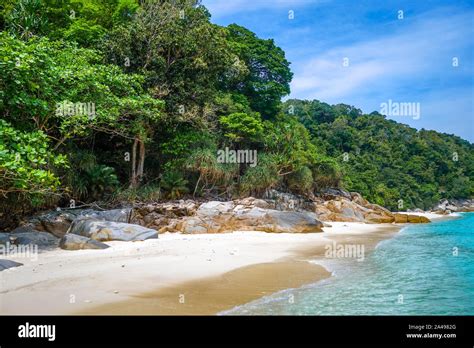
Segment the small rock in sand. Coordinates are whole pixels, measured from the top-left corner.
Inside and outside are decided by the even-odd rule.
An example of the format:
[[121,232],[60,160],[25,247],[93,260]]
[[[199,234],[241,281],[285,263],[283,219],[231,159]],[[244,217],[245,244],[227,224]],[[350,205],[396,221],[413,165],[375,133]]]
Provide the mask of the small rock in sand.
[[11,268],[22,266],[23,264],[21,263],[9,260],[0,260],[0,271],[2,271]]

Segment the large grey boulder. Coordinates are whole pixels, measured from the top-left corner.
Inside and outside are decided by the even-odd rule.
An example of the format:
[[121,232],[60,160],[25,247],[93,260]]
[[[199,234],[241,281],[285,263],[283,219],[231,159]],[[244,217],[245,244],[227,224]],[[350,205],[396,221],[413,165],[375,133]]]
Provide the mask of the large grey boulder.
[[32,232],[10,233],[10,240],[13,240],[15,244],[20,245],[38,245],[38,247],[56,247],[60,239],[49,233],[45,232],[31,231]]
[[48,232],[59,238],[65,235],[74,220],[78,218],[89,218],[99,220],[118,222],[129,222],[131,213],[130,207],[125,209],[117,209],[101,211],[90,209],[76,209],[53,211],[39,216],[32,220],[37,230]]
[[68,233],[61,238],[59,245],[62,249],[69,250],[93,249],[105,249],[110,247],[106,244],[101,242],[90,238],[79,235],[73,234]]
[[[270,232],[304,233],[318,232],[322,232],[323,224],[317,218],[316,214],[311,212],[296,212],[288,211],[268,210],[264,212],[266,214],[265,218],[267,223],[262,230]],[[253,210],[260,209],[258,208],[254,208]]]
[[158,238],[158,231],[137,225],[125,223],[91,219],[87,218],[77,218],[72,224],[68,232],[69,233],[83,236],[100,241],[136,241],[154,238]]
[[0,271],[2,271],[11,268],[21,266],[24,264],[17,262],[9,260],[1,259],[0,262]]
[[58,246],[59,239],[53,235],[47,232],[42,232],[35,230],[32,225],[28,224],[17,228],[9,233],[0,233],[0,244],[4,244],[8,243],[18,245],[35,245],[41,248],[52,248]]

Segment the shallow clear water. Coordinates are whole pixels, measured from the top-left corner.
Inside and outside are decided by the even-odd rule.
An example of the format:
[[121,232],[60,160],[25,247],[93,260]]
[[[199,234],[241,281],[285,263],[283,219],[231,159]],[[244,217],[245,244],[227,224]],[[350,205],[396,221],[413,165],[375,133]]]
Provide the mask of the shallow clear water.
[[429,224],[409,225],[392,238],[381,242],[374,250],[366,254],[364,262],[357,262],[353,259],[343,259],[318,261],[334,273],[332,278],[298,289],[289,289],[235,308],[222,314],[244,315],[248,314],[277,315],[467,315],[474,315],[474,213],[463,213],[460,218],[435,222]]

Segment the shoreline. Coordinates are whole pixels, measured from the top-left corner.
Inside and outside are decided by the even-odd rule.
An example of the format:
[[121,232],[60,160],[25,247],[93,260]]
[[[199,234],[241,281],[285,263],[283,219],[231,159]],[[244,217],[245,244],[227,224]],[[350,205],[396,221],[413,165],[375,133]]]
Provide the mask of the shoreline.
[[218,313],[285,289],[296,288],[330,277],[330,272],[314,260],[324,256],[325,245],[334,243],[343,244],[363,244],[366,252],[371,250],[382,240],[390,238],[408,224],[371,224],[340,222],[329,222],[333,227],[325,227],[322,233],[297,234],[254,232],[237,232],[222,234],[202,234],[190,235],[165,233],[157,239],[140,242],[111,242],[109,249],[72,251],[57,250],[40,253],[36,262],[10,258],[24,263],[24,266],[7,270],[0,273],[2,288],[0,292],[0,315],[12,314],[107,315],[152,315],[156,314],[177,315],[205,315]]

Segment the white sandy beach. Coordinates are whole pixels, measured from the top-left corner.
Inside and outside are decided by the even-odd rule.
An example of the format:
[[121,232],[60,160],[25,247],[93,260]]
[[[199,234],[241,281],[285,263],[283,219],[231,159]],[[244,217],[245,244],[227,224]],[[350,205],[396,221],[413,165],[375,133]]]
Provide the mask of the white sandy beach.
[[337,222],[329,222],[333,227],[325,227],[323,233],[296,234],[275,234],[260,232],[237,232],[225,234],[207,234],[189,235],[165,233],[158,238],[139,242],[107,242],[111,247],[104,250],[86,250],[70,251],[58,249],[40,253],[36,260],[14,257],[8,257],[25,265],[0,272],[0,314],[69,314],[85,312],[99,306],[121,302],[161,288],[178,287],[184,283],[221,275],[231,271],[254,265],[272,263],[291,260],[300,262],[308,259],[305,253],[296,251],[320,249],[339,236],[343,236],[350,241],[352,235],[360,239],[379,233],[377,240],[383,239],[379,232],[398,230],[395,224],[372,224]]

